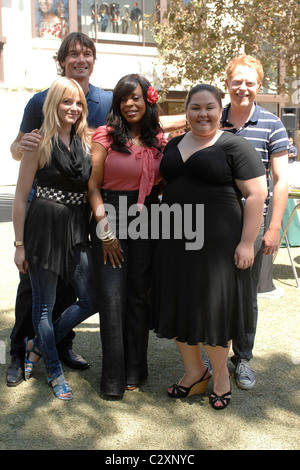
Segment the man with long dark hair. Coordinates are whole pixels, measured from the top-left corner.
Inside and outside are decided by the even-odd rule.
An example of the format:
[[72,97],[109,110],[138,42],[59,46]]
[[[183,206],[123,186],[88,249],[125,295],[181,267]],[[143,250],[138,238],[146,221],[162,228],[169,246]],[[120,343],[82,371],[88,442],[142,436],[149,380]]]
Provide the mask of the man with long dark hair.
[[[61,70],[61,75],[74,79],[81,85],[86,97],[88,108],[88,127],[96,128],[106,123],[106,117],[111,107],[112,101],[112,92],[103,90],[90,83],[90,77],[93,72],[96,59],[96,48],[92,39],[80,32],[74,32],[66,36],[54,58]],[[23,378],[24,338],[34,336],[31,315],[31,307],[32,303],[31,292],[31,287],[28,274],[20,274],[20,283],[18,288],[15,309],[15,324],[11,336],[11,347],[10,354],[12,358],[6,377],[8,386],[15,386],[21,383]],[[48,91],[47,89],[34,95],[25,107],[24,114],[18,135],[11,146],[11,152],[14,159],[20,161],[25,150],[34,150],[39,144],[41,138],[39,131],[43,121],[43,115],[42,108]],[[72,343],[75,333],[71,332],[58,347],[61,360],[71,367],[77,369],[84,369],[89,366],[86,361],[72,350]],[[61,291],[57,293],[57,303],[54,309],[54,315],[60,315],[74,300],[74,291],[66,288],[63,282],[59,287]],[[166,116],[160,117],[165,132],[185,126],[185,116]],[[31,196],[31,201],[34,196],[34,187]]]
[[[55,57],[61,69],[61,75],[74,79],[81,85],[86,97],[88,108],[88,125],[95,128],[105,123],[106,116],[111,106],[112,93],[101,89],[90,84],[89,79],[93,71],[96,58],[96,50],[94,42],[87,36],[82,33],[75,32],[68,35],[62,43]],[[32,338],[34,334],[32,322],[32,293],[29,275],[20,273],[20,281],[17,292],[15,308],[15,324],[11,334],[11,345],[10,354],[12,358],[6,377],[8,386],[16,386],[23,381],[24,343],[24,337]],[[38,146],[41,138],[39,131],[43,121],[43,105],[47,95],[48,89],[34,95],[30,100],[25,108],[23,117],[19,132],[11,147],[11,152],[14,159],[20,161],[24,151],[33,150]],[[75,334],[72,330],[57,347],[60,358],[65,364],[74,369],[85,369],[90,366],[82,357],[72,350],[72,344]],[[53,313],[54,320],[71,304],[76,300],[73,288],[60,281],[58,285],[56,304]],[[34,197],[34,187],[30,199]]]

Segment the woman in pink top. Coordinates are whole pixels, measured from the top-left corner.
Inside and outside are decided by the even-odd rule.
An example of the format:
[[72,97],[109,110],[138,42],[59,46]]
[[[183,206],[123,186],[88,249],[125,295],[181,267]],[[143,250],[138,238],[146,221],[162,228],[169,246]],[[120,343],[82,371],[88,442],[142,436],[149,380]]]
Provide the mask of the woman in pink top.
[[158,204],[157,185],[161,179],[159,168],[163,150],[166,142],[159,124],[157,105],[158,93],[143,76],[131,74],[121,78],[114,91],[112,108],[107,118],[107,126],[101,126],[94,133],[92,147],[92,172],[89,182],[89,199],[94,215],[91,225],[91,237],[99,294],[100,329],[102,348],[102,365],[101,390],[105,395],[122,396],[125,390],[132,390],[147,378],[147,354],[149,323],[149,298],[153,244],[150,235],[150,220],[151,204]]

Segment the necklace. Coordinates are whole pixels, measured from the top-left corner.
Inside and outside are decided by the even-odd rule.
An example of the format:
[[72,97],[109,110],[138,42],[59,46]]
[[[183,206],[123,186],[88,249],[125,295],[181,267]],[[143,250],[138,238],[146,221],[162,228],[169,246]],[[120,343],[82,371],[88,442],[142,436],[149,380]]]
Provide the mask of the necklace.
[[139,135],[135,136],[136,137],[130,139],[131,143],[137,145],[141,144],[140,137],[140,135]]

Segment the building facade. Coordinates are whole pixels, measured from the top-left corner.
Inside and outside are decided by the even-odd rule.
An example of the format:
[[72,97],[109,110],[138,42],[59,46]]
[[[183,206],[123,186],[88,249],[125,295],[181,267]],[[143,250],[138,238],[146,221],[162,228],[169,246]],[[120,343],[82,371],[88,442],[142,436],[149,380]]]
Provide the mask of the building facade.
[[[160,73],[155,42],[152,31],[144,27],[144,18],[155,13],[159,5],[164,11],[167,7],[168,0],[121,0],[117,2],[97,0],[0,0],[0,85],[3,90],[17,90],[22,89],[35,91],[47,88],[57,77],[56,65],[53,57],[66,34],[73,31],[82,31],[95,41],[97,52],[97,58],[91,82],[95,85],[111,91],[119,79],[127,73],[142,73],[159,89],[159,77]],[[290,113],[294,105],[288,103],[285,96],[276,94],[272,89],[262,89],[259,95],[259,104],[280,117],[287,112]],[[184,108],[185,92],[171,89],[166,101],[162,106],[165,114],[181,113]],[[299,127],[299,114],[297,109],[297,130]],[[292,122],[289,115],[287,122]]]
[[[120,78],[128,73],[139,73],[145,75],[156,88],[160,88],[160,67],[154,38],[150,30],[145,27],[144,17],[155,13],[158,5],[163,11],[167,8],[168,0],[121,0],[117,2],[97,0],[0,0],[0,130],[2,147],[1,158],[6,170],[0,173],[0,184],[15,184],[19,166],[10,156],[10,146],[18,132],[24,108],[33,93],[49,87],[57,76],[56,64],[53,58],[66,34],[75,31],[82,31],[95,41],[97,56],[91,83],[107,90],[112,90]],[[287,113],[286,121],[298,145],[300,144],[299,131],[293,131],[293,125],[299,130],[299,108],[293,116],[294,109],[292,103],[288,103],[285,96],[275,94],[273,89],[263,89],[259,96],[258,103],[280,117]],[[162,106],[163,114],[179,114],[184,112],[186,91],[170,90]],[[225,95],[224,104],[228,101]]]
[[137,2],[130,0],[121,0],[117,3],[87,0],[0,0],[0,33],[1,67],[0,80],[3,88],[16,89],[22,87],[28,89],[42,89],[46,87],[55,79],[57,72],[53,56],[58,49],[61,41],[67,33],[80,30],[95,40],[97,51],[97,59],[93,76],[93,83],[105,89],[113,89],[118,79],[127,73],[135,72],[144,74],[152,81],[156,74],[154,67],[154,60],[156,56],[156,49],[154,39],[150,31],[143,27],[142,15],[149,15],[155,12],[157,0],[144,0]]

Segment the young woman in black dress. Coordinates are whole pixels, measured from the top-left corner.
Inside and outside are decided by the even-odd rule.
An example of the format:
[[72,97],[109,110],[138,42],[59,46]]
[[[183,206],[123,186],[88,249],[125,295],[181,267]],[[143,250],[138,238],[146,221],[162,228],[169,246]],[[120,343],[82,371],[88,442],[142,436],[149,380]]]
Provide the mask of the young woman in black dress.
[[[182,238],[159,239],[155,255],[152,293],[153,303],[152,312],[153,330],[161,337],[174,338],[181,354],[185,369],[185,375],[167,391],[172,398],[183,398],[196,393],[204,393],[210,374],[202,362],[200,350],[201,342],[210,360],[213,370],[213,392],[210,400],[213,408],[222,409],[228,405],[231,397],[230,379],[227,367],[227,359],[231,340],[239,337],[253,328],[250,268],[253,262],[253,244],[260,225],[266,192],[265,169],[255,149],[245,139],[219,130],[222,109],[220,93],[211,85],[197,85],[189,93],[186,105],[186,115],[191,130],[182,136],[172,139],[166,147],[160,168],[161,172],[167,183],[162,202],[171,208],[173,204],[180,205],[183,214],[188,207],[193,209],[193,219],[183,218]],[[192,246],[185,233],[191,233],[191,226],[200,239],[200,231],[204,236],[204,243]],[[204,207],[203,221],[197,215],[196,208]],[[241,200],[243,196],[245,200],[244,208]]]
[[[43,109],[44,121],[40,131],[42,138],[40,145],[36,150],[24,152],[20,168],[13,209],[13,221],[15,233],[15,263],[21,273],[25,273],[28,268],[33,292],[33,321],[36,337],[26,342],[25,381],[32,375],[34,365],[42,355],[47,373],[47,379],[55,396],[62,400],[69,400],[73,398],[72,390],[66,382],[55,345],[74,327],[95,312],[96,304],[91,258],[88,237],[88,226],[87,185],[91,170],[88,130],[86,122],[87,106],[84,94],[81,87],[75,80],[60,76],[49,89]],[[73,284],[78,300],[65,310],[56,321],[52,324],[52,312],[55,301],[58,276]],[[26,215],[26,204],[34,179],[37,183],[37,192]]]

